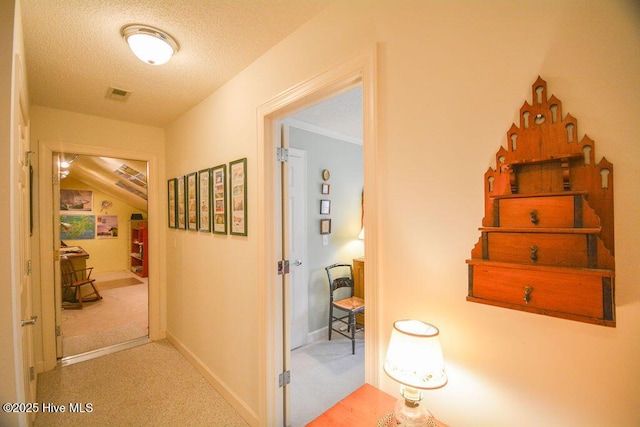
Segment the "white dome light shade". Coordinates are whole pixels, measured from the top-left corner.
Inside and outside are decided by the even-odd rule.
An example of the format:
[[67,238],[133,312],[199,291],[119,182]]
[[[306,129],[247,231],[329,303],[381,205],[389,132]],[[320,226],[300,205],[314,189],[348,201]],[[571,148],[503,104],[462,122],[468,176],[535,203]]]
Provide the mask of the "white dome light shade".
[[163,31],[149,26],[139,25],[130,25],[124,27],[121,31],[122,35],[135,55],[142,61],[151,65],[161,65],[169,61],[173,55],[179,50],[177,42],[169,35]]

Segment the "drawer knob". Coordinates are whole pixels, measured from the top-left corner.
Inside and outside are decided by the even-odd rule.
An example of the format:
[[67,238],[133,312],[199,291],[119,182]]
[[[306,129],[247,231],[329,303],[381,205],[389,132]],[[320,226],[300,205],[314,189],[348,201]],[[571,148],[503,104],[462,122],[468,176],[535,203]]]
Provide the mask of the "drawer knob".
[[532,293],[533,289],[533,287],[531,286],[525,286],[524,291],[524,300],[527,305],[529,303],[531,298],[530,294]]
[[536,225],[537,225],[539,221],[538,216],[538,211],[536,210],[531,210],[530,212],[531,222]]
[[538,251],[538,247],[534,245],[533,244],[530,248],[530,259],[534,262],[536,262],[538,258],[537,251]]

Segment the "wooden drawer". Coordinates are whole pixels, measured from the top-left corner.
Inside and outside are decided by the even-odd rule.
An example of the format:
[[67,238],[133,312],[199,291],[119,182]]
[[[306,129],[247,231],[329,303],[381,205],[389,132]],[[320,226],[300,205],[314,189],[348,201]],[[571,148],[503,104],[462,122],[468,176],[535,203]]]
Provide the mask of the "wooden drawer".
[[488,248],[485,259],[494,261],[509,262],[536,265],[552,265],[568,267],[590,267],[587,234],[535,233],[497,233],[486,233],[487,244]]
[[533,227],[558,228],[568,228],[588,226],[593,226],[593,224],[583,225],[582,204],[583,199],[581,195],[570,194],[572,195],[563,195],[540,197],[526,197],[498,198],[494,199],[494,226],[507,227]]
[[[519,268],[509,264],[470,262],[469,277],[470,281],[469,294],[470,300],[513,308],[519,307],[523,310],[569,318],[578,317],[590,318],[596,321],[613,321],[613,283],[612,272],[605,270],[570,269],[549,267],[539,267]],[[525,290],[530,286],[530,292]],[[528,303],[525,297],[528,293]]]

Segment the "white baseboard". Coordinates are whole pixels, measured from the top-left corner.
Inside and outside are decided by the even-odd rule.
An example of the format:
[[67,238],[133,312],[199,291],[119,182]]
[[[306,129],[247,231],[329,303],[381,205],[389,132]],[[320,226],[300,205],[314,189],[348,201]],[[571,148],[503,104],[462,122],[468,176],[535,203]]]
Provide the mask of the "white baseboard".
[[307,334],[307,340],[306,344],[310,344],[314,342],[323,340],[327,339],[328,333],[328,327],[323,327]]
[[234,392],[212,371],[194,354],[186,347],[174,336],[168,331],[166,331],[166,338],[205,378],[240,415],[250,426],[259,426],[259,418],[255,412],[245,404],[245,402]]

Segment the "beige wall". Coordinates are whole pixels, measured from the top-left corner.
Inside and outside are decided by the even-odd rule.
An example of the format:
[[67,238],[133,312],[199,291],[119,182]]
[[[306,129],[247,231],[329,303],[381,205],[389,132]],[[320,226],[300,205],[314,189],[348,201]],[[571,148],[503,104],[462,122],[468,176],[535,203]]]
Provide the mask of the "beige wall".
[[[554,1],[521,2],[517,1],[359,1],[337,2],[251,65],[235,78],[167,128],[167,178],[238,159],[248,157],[249,207],[249,237],[220,236],[175,230],[167,231],[168,331],[212,372],[254,413],[258,413],[258,262],[256,200],[261,177],[257,176],[256,109],[286,89],[363,52],[374,42],[379,45],[378,178],[378,232],[381,336],[379,346],[383,356],[393,320],[416,317],[440,326],[450,381],[443,389],[427,392],[428,406],[439,418],[452,425],[611,425],[628,426],[640,424],[640,374],[636,364],[640,357],[640,292],[637,284],[640,232],[637,216],[640,205],[639,130],[640,103],[640,18],[634,1]],[[604,156],[615,165],[617,328],[613,329],[465,302],[467,287],[467,257],[478,238],[483,212],[482,179],[524,101],[531,101],[531,85],[539,75],[547,80],[549,91],[563,101],[564,112],[577,117],[579,138],[586,133],[596,141],[596,158]],[[397,395],[398,385],[381,374],[383,390]]]
[[[129,270],[129,255],[131,251],[129,230],[131,213],[140,213],[140,210],[116,198],[82,182],[76,181],[70,177],[61,181],[60,188],[65,189],[88,190],[92,191],[93,199],[93,207],[91,212],[80,212],[80,214],[87,214],[96,216],[96,226],[101,215],[118,216],[118,236],[114,238],[98,238],[97,231],[94,239],[75,240],[71,239],[64,239],[65,243],[70,246],[80,246],[91,255],[86,266],[94,267],[93,273]],[[101,210],[101,203],[104,199],[112,202],[112,206],[107,211]],[[60,214],[78,214],[78,212],[66,211],[61,211]]]

